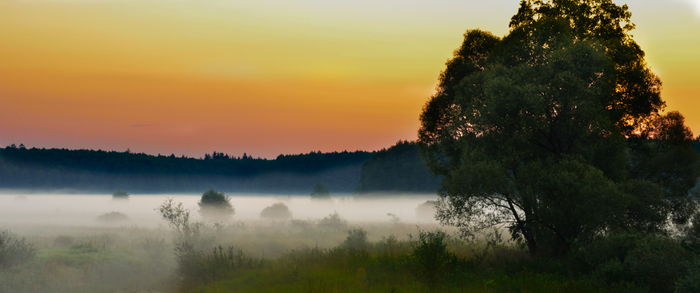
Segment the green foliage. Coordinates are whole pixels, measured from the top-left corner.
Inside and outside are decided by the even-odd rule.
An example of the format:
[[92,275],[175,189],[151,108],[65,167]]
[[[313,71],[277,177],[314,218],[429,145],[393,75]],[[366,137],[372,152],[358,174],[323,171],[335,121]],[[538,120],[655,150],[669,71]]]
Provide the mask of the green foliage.
[[358,195],[375,192],[434,192],[438,189],[440,178],[430,174],[429,170],[424,166],[419,155],[419,147],[415,142],[399,141],[393,146],[387,149],[383,149],[373,154],[369,160],[363,163],[360,178],[355,189]]
[[198,202],[200,215],[206,219],[216,221],[227,221],[235,212],[235,208],[231,205],[229,197],[220,192],[215,191],[214,189],[210,189],[202,194],[200,201]]
[[112,195],[113,198],[116,199],[126,199],[128,198],[130,194],[125,191],[121,190],[122,189],[117,189]]
[[677,241],[671,238],[639,235],[635,234],[613,234],[602,238],[595,242],[582,248],[579,254],[592,269],[592,275],[610,284],[627,282],[642,287],[648,287],[651,292],[675,292],[677,281],[693,277],[691,268],[700,258],[685,248]]
[[452,268],[450,266],[456,262],[456,258],[453,254],[448,252],[447,247],[448,236],[444,231],[437,230],[432,232],[423,231],[419,231],[418,239],[412,242],[412,270],[415,277],[428,285],[431,291],[435,291],[438,286],[446,279]]
[[292,214],[288,207],[282,202],[279,202],[263,209],[260,214],[260,217],[265,219],[280,220],[292,219]]
[[123,223],[129,221],[129,217],[125,214],[117,211],[112,211],[114,212],[105,213],[103,214],[98,216],[96,220],[99,222],[108,223]]
[[422,114],[419,135],[423,157],[431,171],[443,178],[437,217],[442,223],[460,227],[463,236],[476,236],[477,232],[495,226],[508,225],[514,240],[524,240],[531,255],[567,255],[573,244],[593,241],[597,235],[611,231],[641,231],[663,235],[668,218],[678,225],[685,224],[698,206],[698,197],[688,194],[700,174],[700,159],[692,147],[692,135],[678,112],[658,115],[664,104],[659,95],[660,82],[644,63],[644,54],[628,33],[633,28],[627,6],[617,6],[609,0],[522,1],[519,11],[511,20],[509,34],[502,38],[477,30],[470,30],[441,75],[437,93],[427,102]]
[[369,243],[367,239],[367,231],[361,228],[354,228],[347,231],[348,235],[341,245],[345,248],[351,249],[352,250],[365,251],[369,248]]
[[32,260],[36,254],[36,249],[32,244],[28,243],[23,239],[18,240],[12,238],[9,231],[0,231],[0,268],[5,268],[26,263]]
[[321,182],[317,182],[314,186],[310,195],[313,201],[314,200],[320,200],[318,199],[325,200],[329,200],[330,198],[330,193],[326,185]]

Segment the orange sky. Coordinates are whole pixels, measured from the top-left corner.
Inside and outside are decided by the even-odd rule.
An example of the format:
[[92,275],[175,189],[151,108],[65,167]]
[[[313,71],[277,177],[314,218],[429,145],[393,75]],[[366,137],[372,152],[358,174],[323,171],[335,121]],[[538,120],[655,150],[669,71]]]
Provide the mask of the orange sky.
[[[422,105],[432,93],[440,71],[454,49],[459,46],[465,29],[480,28],[504,36],[509,19],[517,10],[519,0],[473,1],[405,1],[268,0],[252,1],[204,0],[191,1],[151,0],[0,0],[0,146],[23,143],[29,147],[85,148],[196,156],[215,151],[264,157],[312,151],[374,150],[391,145],[399,139],[415,140]],[[637,28],[633,35],[647,53],[647,61],[664,83],[663,96],[670,110],[681,110],[691,128],[700,133],[700,70],[700,12],[696,0],[628,1]]]

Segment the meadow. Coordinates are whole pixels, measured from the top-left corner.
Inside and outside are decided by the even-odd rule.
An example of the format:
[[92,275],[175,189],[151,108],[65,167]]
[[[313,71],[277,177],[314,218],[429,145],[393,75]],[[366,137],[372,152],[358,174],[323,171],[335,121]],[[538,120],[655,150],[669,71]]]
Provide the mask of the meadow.
[[[230,198],[237,212],[229,222],[203,222],[196,210],[197,195],[133,195],[127,200],[114,200],[108,195],[6,194],[0,197],[0,230],[4,230],[0,242],[0,292],[646,292],[663,292],[669,285],[635,281],[634,277],[618,276],[591,266],[590,255],[599,255],[609,248],[588,249],[568,260],[532,260],[522,245],[508,241],[507,231],[493,230],[473,239],[460,238],[456,230],[416,214],[416,207],[432,197],[428,195],[368,200],[339,197],[327,202],[315,202],[306,197],[285,197],[265,195],[235,195]],[[184,225],[191,230],[175,229],[156,210],[167,198],[171,198],[191,214],[192,220]],[[292,219],[260,219],[261,209],[279,202],[284,203],[294,215]],[[646,243],[653,249],[661,240],[635,238],[635,243]],[[674,266],[667,258],[655,261]],[[669,278],[665,275],[658,275],[659,282]],[[127,217],[104,216],[113,213]]]

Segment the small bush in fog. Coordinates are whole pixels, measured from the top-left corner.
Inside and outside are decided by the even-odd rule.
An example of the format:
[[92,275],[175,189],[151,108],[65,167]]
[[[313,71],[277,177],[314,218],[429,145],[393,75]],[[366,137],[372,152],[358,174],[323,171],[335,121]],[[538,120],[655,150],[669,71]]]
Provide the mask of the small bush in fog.
[[200,208],[199,212],[202,217],[208,220],[215,221],[224,221],[229,220],[231,216],[235,213],[235,208],[231,205],[229,197],[220,192],[211,189],[202,194],[201,199],[198,204]]
[[313,201],[314,200],[330,200],[330,193],[326,185],[320,182],[317,182],[314,186],[310,195]]
[[341,218],[339,214],[338,214],[336,210],[335,212],[326,217],[325,217],[319,221],[318,226],[324,228],[335,229],[339,230],[347,228],[348,224],[347,220]]
[[[454,255],[448,252],[447,248],[448,236],[444,231],[437,230],[433,232],[419,231],[419,233],[417,241],[412,241],[412,259],[413,261],[412,270],[415,276],[429,287],[431,291],[435,291],[436,288],[446,276],[450,265],[455,259]],[[408,236],[413,240],[412,234]]]
[[4,268],[25,263],[33,259],[36,254],[36,250],[32,244],[26,243],[25,239],[18,240],[11,237],[9,232],[3,230],[0,234],[0,268]]
[[369,243],[367,239],[367,233],[364,229],[360,228],[355,228],[348,231],[348,235],[342,244],[343,247],[354,250],[367,250],[369,246]]
[[388,215],[390,218],[390,222],[394,225],[398,225],[400,223],[401,219],[396,215],[392,213],[387,213],[387,217]]
[[126,222],[130,219],[129,218],[126,214],[116,211],[112,211],[114,212],[105,213],[97,217],[97,221],[99,222],[106,223],[121,223]]
[[129,199],[127,198],[131,195],[125,191],[119,189],[112,194],[113,199]]
[[421,204],[415,209],[416,213],[416,217],[421,220],[429,220],[434,221],[435,219],[437,201],[433,201],[429,200],[424,203]]
[[202,224],[200,223],[190,221],[190,211],[184,208],[182,203],[175,204],[172,198],[168,198],[156,209],[164,220],[168,221],[168,225],[178,233],[180,237],[186,241],[199,236]]
[[260,218],[283,220],[292,218],[292,213],[284,203],[278,202],[268,207],[264,208],[260,214]]

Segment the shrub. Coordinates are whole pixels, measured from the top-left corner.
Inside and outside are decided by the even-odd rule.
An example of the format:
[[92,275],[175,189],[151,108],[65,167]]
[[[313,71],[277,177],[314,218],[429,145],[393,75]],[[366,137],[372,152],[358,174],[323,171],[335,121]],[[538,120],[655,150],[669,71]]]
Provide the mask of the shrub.
[[312,191],[310,195],[312,200],[330,200],[330,193],[326,185],[320,182],[317,182],[314,186]]
[[96,220],[99,222],[108,223],[117,223],[126,222],[130,219],[129,218],[126,214],[116,211],[112,211],[114,212],[105,213],[101,215],[98,216]]
[[264,208],[260,214],[261,218],[284,220],[292,218],[292,213],[284,203],[278,202],[268,207]]
[[423,282],[429,287],[430,291],[434,291],[437,287],[445,278],[449,270],[450,265],[456,258],[453,254],[449,253],[447,249],[448,236],[444,231],[437,230],[432,232],[420,231],[418,237],[417,241],[413,241],[413,236],[409,235],[412,241],[412,271],[417,279]]
[[348,224],[347,220],[341,218],[337,212],[338,211],[334,211],[334,213],[330,214],[326,217],[325,217],[318,222],[318,226],[323,228],[327,228],[339,230],[347,228]]
[[211,189],[202,194],[201,200],[198,204],[200,208],[199,212],[202,217],[209,220],[216,221],[225,221],[229,219],[235,212],[234,208],[230,202],[230,198],[222,193],[216,191]]
[[353,250],[362,250],[366,251],[369,247],[369,243],[367,239],[367,232],[361,228],[355,228],[348,231],[348,235],[342,244],[343,247]]
[[595,242],[583,249],[584,258],[593,269],[593,276],[601,279],[610,284],[617,283],[631,283],[649,288],[650,292],[674,292],[676,281],[681,280],[690,272],[691,261],[697,257],[682,247],[676,240],[666,237],[643,236],[632,234],[621,234],[617,235],[610,235]]
[[26,243],[25,239],[18,240],[11,237],[9,231],[2,231],[0,234],[0,268],[6,268],[11,266],[23,264],[33,259],[36,254],[36,250],[32,244]]
[[436,207],[437,203],[437,201],[433,201],[429,200],[421,204],[415,209],[416,213],[416,217],[420,220],[429,221],[435,221],[435,215],[437,211]]
[[125,191],[119,189],[112,194],[113,199],[128,199],[128,198],[130,194]]

